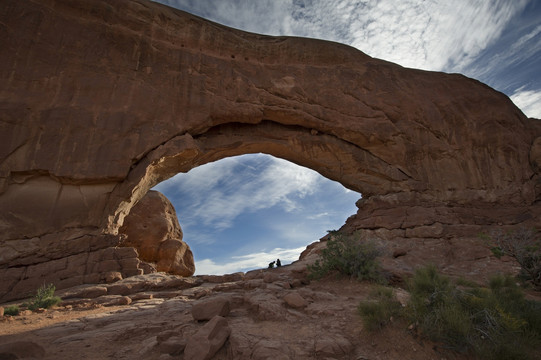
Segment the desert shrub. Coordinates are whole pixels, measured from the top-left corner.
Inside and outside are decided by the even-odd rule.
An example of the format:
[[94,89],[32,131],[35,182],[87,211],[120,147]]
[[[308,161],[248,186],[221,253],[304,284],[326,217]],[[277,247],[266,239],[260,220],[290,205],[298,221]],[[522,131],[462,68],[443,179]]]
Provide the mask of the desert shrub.
[[379,286],[369,294],[369,300],[363,301],[358,305],[358,312],[362,318],[364,326],[367,330],[372,331],[380,329],[392,321],[392,319],[400,316],[402,306],[399,301],[395,298],[392,288],[381,286]]
[[541,303],[525,299],[523,291],[511,276],[498,276],[491,279],[489,288],[474,286],[468,287],[464,286],[460,287],[453,285],[450,279],[439,274],[433,265],[418,269],[409,283],[411,297],[408,305],[402,315],[415,324],[422,335],[442,344],[445,348],[459,352],[472,352],[481,358],[496,359],[526,359],[533,358],[535,350],[541,343]]
[[541,241],[538,230],[533,229],[522,228],[511,232],[504,232],[500,230],[493,231],[489,238],[491,242],[491,249],[495,256],[500,257],[503,255],[514,257],[521,267],[519,277],[524,280],[531,282],[536,288],[541,289]]
[[19,314],[20,310],[18,306],[16,305],[12,305],[5,308],[4,309],[4,315],[6,315],[15,316]]
[[461,351],[467,347],[466,340],[470,335],[471,325],[470,320],[462,310],[458,294],[451,282],[449,278],[440,275],[435,266],[427,266],[417,270],[415,274],[408,284],[411,295],[406,316],[409,317],[410,321],[416,324],[423,334],[428,334],[431,340],[442,342],[446,344],[454,350]]
[[46,309],[58,304],[62,301],[60,297],[54,295],[55,287],[52,283],[48,285],[43,285],[37,290],[36,294],[32,300],[28,303],[22,304],[29,309],[33,311],[39,308],[44,308]]
[[320,258],[313,265],[309,265],[308,268],[310,278],[315,279],[321,278],[327,275],[333,271],[361,280],[368,280],[381,283],[385,282],[385,278],[379,264],[377,257],[383,254],[383,249],[374,241],[361,239],[358,233],[350,235],[345,235],[335,232],[330,232],[331,237],[326,244],[326,248],[321,251]]

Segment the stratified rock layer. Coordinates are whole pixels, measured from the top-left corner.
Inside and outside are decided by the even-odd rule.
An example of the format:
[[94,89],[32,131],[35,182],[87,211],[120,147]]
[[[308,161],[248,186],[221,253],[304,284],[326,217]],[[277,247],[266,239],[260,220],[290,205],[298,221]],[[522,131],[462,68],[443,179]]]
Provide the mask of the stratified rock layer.
[[192,276],[195,270],[193,255],[187,244],[182,241],[183,234],[174,207],[164,195],[159,192],[150,190],[135,206],[126,218],[119,232],[127,236],[121,245],[137,249],[140,260],[156,264],[156,270],[183,276]]
[[[452,238],[500,223],[511,226],[538,224],[541,186],[539,162],[541,127],[523,113],[504,95],[479,82],[460,75],[413,70],[367,56],[354,48],[324,41],[286,37],[269,37],[231,29],[155,3],[141,0],[3,0],[0,5],[0,245],[0,277],[12,279],[0,288],[0,299],[21,295],[16,285],[39,273],[42,281],[57,281],[58,273],[70,267],[51,268],[50,262],[118,245],[122,239],[115,235],[129,211],[153,185],[175,174],[224,157],[261,152],[284,158],[312,169],[364,195],[357,216],[347,223],[354,229],[393,231],[394,238],[409,234],[410,239],[445,235]],[[76,282],[83,282],[90,270],[85,266]]]

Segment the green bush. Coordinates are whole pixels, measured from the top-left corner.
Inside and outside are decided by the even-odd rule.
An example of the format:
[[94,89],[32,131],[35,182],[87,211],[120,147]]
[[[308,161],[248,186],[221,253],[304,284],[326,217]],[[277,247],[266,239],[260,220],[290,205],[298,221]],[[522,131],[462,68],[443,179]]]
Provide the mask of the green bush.
[[58,304],[62,301],[60,297],[54,295],[55,287],[52,283],[48,285],[43,285],[37,290],[36,294],[30,303],[24,303],[23,305],[29,309],[33,311],[39,308],[44,308],[46,309]]
[[512,232],[504,232],[500,230],[493,231],[489,239],[492,252],[499,258],[503,255],[507,255],[515,258],[521,267],[519,277],[524,280],[531,282],[536,288],[541,289],[541,241],[538,230],[533,229],[521,228]]
[[541,346],[541,302],[526,299],[523,291],[512,276],[497,276],[492,278],[488,288],[481,287],[470,282],[460,280],[454,283],[447,277],[440,275],[435,266],[427,266],[417,270],[408,283],[410,298],[406,307],[402,307],[393,296],[392,288],[379,287],[369,296],[369,300],[360,303],[358,309],[367,330],[377,330],[389,323],[393,317],[407,319],[421,335],[440,344],[442,348],[456,352],[474,354],[477,358],[492,359],[535,359]]
[[337,271],[341,274],[346,275],[361,280],[368,280],[380,283],[386,282],[379,264],[377,257],[383,254],[383,249],[373,241],[369,240],[362,240],[358,233],[351,235],[344,235],[332,230],[330,233],[331,237],[326,244],[326,248],[322,250],[320,258],[312,265],[308,265],[309,277],[313,279],[321,278],[327,275],[333,271]]
[[439,274],[433,265],[418,269],[409,283],[411,298],[403,314],[412,323],[416,325],[421,334],[434,341],[442,343],[445,348],[459,352],[473,352],[479,357],[491,359],[532,359],[536,350],[541,344],[541,303],[525,299],[522,291],[511,276],[498,276],[491,279],[489,288],[473,287],[457,287],[446,277]]
[[417,324],[418,329],[432,340],[442,342],[454,350],[462,351],[467,348],[467,340],[470,336],[470,332],[471,326],[469,318],[463,312],[459,299],[458,290],[455,289],[449,278],[440,275],[435,266],[428,266],[417,270],[408,285],[411,296],[407,309],[406,315],[412,323]]
[[6,315],[15,316],[19,314],[20,310],[18,306],[16,305],[12,305],[7,307],[4,309],[4,315]]
[[362,316],[364,327],[370,331],[379,330],[392,321],[392,319],[400,316],[402,305],[395,298],[392,288],[382,286],[378,286],[375,290],[370,293],[369,300],[361,302],[358,307],[358,313]]

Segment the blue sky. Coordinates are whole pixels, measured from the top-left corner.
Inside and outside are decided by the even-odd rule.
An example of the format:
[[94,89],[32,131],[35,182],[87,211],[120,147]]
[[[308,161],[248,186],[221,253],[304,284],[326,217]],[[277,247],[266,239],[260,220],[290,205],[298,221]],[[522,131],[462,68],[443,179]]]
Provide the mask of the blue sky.
[[[335,1],[325,0],[157,0],[162,3],[228,26],[248,31],[271,35],[288,35],[326,39],[351,45],[371,56],[394,62],[406,67],[463,74],[479,80],[508,95],[527,116],[541,119],[541,7],[541,0],[400,0],[339,0]],[[193,250],[198,274],[212,274],[228,273],[262,267],[279,256],[286,263],[296,260],[301,250],[327,233],[325,231],[339,228],[349,215],[356,213],[355,201],[362,195],[348,190],[308,169],[265,155],[246,155],[227,159],[199,167],[186,174],[181,174],[155,187],[171,200],[177,211],[185,240]]]
[[165,194],[175,206],[184,235],[184,239],[193,251],[198,274],[216,274],[229,273],[263,267],[278,257],[285,264],[295,261],[307,245],[321,238],[328,230],[337,229],[345,222],[346,218],[356,212],[355,202],[360,198],[360,194],[346,189],[340,184],[325,178],[314,171],[268,155],[251,154],[228,158],[194,168],[186,174],[180,174],[158,185],[155,189]]

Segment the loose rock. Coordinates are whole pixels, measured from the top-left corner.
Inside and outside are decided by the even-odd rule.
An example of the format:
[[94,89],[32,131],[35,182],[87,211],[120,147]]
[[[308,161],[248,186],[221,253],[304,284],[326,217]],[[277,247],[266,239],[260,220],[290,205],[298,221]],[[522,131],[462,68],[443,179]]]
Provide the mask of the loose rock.
[[294,308],[302,308],[307,307],[308,303],[301,295],[296,292],[293,292],[286,294],[283,298],[287,305]]

